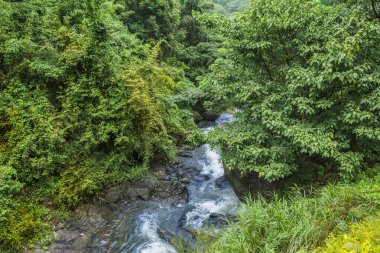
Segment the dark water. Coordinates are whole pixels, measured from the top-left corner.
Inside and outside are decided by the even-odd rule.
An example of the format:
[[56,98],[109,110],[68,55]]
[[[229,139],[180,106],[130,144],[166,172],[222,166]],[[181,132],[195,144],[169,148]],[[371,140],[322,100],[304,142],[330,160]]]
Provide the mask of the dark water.
[[[177,251],[170,243],[163,239],[164,234],[182,236],[191,240],[191,235],[187,230],[198,230],[205,226],[211,214],[219,214],[223,215],[234,214],[240,203],[232,188],[228,182],[223,183],[222,187],[216,183],[217,179],[224,175],[224,169],[219,160],[220,154],[207,144],[192,150],[193,157],[188,159],[196,162],[194,168],[195,172],[191,178],[191,183],[187,186],[189,194],[189,202],[175,205],[169,200],[161,200],[139,201],[126,205],[115,218],[110,225],[108,230],[98,234],[95,241],[97,249],[103,249],[98,252],[139,253],[173,253]],[[227,123],[233,120],[233,116],[228,114],[223,114],[215,123],[216,126]],[[202,130],[206,133],[212,128],[203,128]],[[182,162],[184,167],[188,166],[186,159]]]

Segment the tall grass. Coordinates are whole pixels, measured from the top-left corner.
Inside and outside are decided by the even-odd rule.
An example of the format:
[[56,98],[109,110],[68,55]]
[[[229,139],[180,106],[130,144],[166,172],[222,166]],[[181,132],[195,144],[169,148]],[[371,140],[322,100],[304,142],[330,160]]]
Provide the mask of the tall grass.
[[355,184],[347,184],[331,185],[312,192],[312,196],[306,196],[301,190],[297,189],[280,198],[276,193],[270,201],[262,197],[254,199],[249,199],[239,214],[237,222],[231,224],[220,236],[216,243],[212,243],[207,252],[214,253],[220,252],[233,253],[278,253],[311,252],[319,246],[323,245],[330,233],[338,233],[348,230],[350,224],[354,223],[374,214],[380,210],[380,177],[373,179],[367,179]]

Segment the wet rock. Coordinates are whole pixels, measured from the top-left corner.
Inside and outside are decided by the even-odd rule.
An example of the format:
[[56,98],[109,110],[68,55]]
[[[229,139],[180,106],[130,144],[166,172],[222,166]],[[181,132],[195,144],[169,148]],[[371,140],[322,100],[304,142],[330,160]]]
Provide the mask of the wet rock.
[[195,176],[194,177],[194,181],[198,183],[201,182],[210,180],[212,176],[208,174],[199,174]]
[[226,189],[224,188],[228,187],[228,183],[227,179],[223,176],[221,177],[220,177],[217,179],[215,181],[216,186],[221,189]]
[[217,213],[212,213],[209,215],[209,218],[215,219],[213,218],[218,218],[222,215]]
[[170,243],[171,240],[174,236],[175,238],[175,235],[169,231],[164,229],[158,228],[157,231],[157,233],[161,239],[169,243]]
[[193,157],[193,153],[194,152],[190,151],[183,150],[179,152],[178,155],[178,156],[187,158],[191,158]]
[[224,226],[228,225],[228,218],[226,215],[215,213],[211,213],[209,217],[204,223],[206,225],[211,226],[216,228],[220,228]]
[[176,203],[182,199],[188,201],[188,192],[186,186],[182,183],[178,181],[160,181],[157,185],[154,195],[161,198],[170,198],[176,202]]
[[184,187],[180,195],[179,194],[180,199],[184,200],[185,202],[189,202],[189,193],[187,187]]

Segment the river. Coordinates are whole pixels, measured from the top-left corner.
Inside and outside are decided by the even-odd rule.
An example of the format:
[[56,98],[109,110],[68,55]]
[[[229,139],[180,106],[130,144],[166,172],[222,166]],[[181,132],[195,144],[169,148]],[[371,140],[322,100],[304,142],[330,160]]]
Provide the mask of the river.
[[[219,152],[211,148],[208,143],[191,151],[191,156],[183,158],[180,164],[184,171],[189,174],[190,181],[187,186],[188,194],[188,198],[180,203],[174,205],[170,200],[160,199],[155,199],[147,201],[138,201],[124,206],[110,223],[109,228],[105,231],[100,232],[96,235],[94,248],[98,249],[98,253],[105,252],[116,253],[176,253],[177,251],[168,238],[174,236],[181,236],[190,242],[193,242],[193,235],[188,231],[196,231],[202,229],[210,224],[210,219],[217,217],[224,217],[235,214],[240,202],[233,189],[229,183],[224,179],[224,168],[220,161],[220,156]],[[228,114],[222,114],[213,126],[201,128],[206,135],[213,127],[217,127],[233,120],[233,116]],[[197,166],[192,166],[191,173],[188,172],[189,164],[194,164],[194,160]]]

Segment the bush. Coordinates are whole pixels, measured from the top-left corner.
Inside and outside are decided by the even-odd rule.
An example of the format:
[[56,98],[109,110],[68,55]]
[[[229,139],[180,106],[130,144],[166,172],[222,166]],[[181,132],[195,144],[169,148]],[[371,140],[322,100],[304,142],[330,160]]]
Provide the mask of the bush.
[[0,252],[16,252],[13,250],[27,247],[34,247],[35,244],[44,245],[52,241],[48,233],[52,233],[50,220],[51,216],[49,209],[25,198],[26,199],[19,199],[17,205],[16,203],[17,208],[7,213],[0,222]]
[[325,246],[317,249],[316,253],[373,253],[380,252],[380,218],[372,218],[360,223],[352,225],[348,234],[344,234],[337,236],[331,235],[328,239]]

